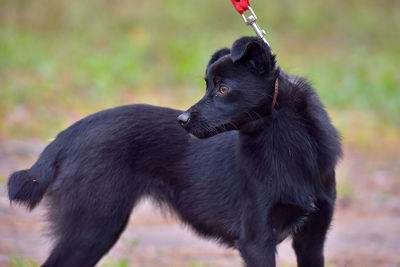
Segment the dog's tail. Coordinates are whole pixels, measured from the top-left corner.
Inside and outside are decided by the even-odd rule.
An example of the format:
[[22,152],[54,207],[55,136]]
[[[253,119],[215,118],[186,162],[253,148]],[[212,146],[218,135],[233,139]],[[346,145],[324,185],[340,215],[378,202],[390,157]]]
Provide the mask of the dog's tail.
[[10,202],[16,202],[27,206],[31,210],[40,202],[49,186],[56,174],[56,160],[50,151],[50,145],[43,152],[36,163],[31,168],[31,169],[14,172],[9,178],[8,183],[8,191]]

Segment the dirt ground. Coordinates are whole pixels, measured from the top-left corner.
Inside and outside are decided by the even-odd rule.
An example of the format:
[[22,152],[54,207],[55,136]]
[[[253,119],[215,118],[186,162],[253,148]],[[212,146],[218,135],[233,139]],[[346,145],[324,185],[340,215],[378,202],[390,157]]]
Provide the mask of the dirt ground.
[[[345,149],[345,156],[338,168],[339,199],[337,203],[335,217],[327,239],[325,250],[327,266],[372,266],[393,267],[400,266],[400,154],[380,157],[360,153],[348,146]],[[100,264],[104,266],[115,266],[120,260],[127,260],[130,266],[172,266],[176,267],[185,266],[193,267],[208,266],[242,266],[241,260],[237,252],[217,245],[211,240],[206,240],[197,236],[170,216],[165,216],[148,201],[144,201],[134,212],[127,228],[118,242]],[[48,255],[50,243],[42,231],[46,226],[42,216],[43,210],[41,206],[30,213],[18,206],[10,206],[4,184],[5,180],[12,171],[29,167],[46,144],[34,141],[0,140],[0,177],[3,181],[0,186],[0,266],[8,266],[11,254],[31,259],[41,263]],[[295,258],[288,239],[278,247],[278,266],[295,266]]]

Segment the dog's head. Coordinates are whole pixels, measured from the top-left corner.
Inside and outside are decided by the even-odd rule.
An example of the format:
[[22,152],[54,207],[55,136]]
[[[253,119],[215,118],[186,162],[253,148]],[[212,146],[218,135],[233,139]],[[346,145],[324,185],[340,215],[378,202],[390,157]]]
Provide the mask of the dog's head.
[[177,118],[182,127],[194,135],[200,138],[206,138],[225,131],[245,129],[248,123],[266,116],[271,112],[271,105],[274,93],[274,85],[278,75],[275,58],[270,49],[262,40],[256,37],[244,37],[234,42],[231,50],[226,48],[221,49],[213,54],[207,66],[205,79],[207,86],[206,92],[202,99]]

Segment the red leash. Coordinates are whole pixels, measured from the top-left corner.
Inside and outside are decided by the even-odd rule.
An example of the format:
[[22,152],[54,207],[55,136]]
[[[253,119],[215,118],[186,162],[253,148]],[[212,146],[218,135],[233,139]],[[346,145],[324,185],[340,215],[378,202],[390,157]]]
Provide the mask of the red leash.
[[[246,25],[251,25],[254,30],[259,37],[269,46],[270,46],[266,39],[265,40],[266,33],[264,30],[260,29],[256,22],[257,18],[256,14],[250,6],[249,0],[231,0],[232,3],[235,8],[242,17]],[[275,82],[275,88],[271,108],[274,109],[277,100],[278,90],[279,85],[278,84],[278,77]],[[250,16],[246,18],[245,14],[243,13],[248,10],[249,10],[251,14]]]
[[[260,29],[256,22],[257,18],[257,17],[254,11],[251,7],[249,1],[250,0],[231,0],[232,3],[235,8],[242,17],[246,25],[251,25],[254,30],[259,37],[269,46],[270,46],[267,40],[265,39],[266,33],[264,30]],[[246,11],[249,10],[251,14],[247,19],[244,13]]]
[[235,8],[239,13],[240,14],[242,15],[245,11],[247,11],[249,6],[250,6],[249,0],[231,0],[231,1]]

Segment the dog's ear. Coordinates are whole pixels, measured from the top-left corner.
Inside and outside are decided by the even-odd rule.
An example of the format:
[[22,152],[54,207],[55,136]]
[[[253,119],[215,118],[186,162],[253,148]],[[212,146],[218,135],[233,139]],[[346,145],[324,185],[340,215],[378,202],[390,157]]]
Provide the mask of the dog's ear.
[[231,53],[231,50],[227,48],[223,48],[217,51],[212,55],[210,60],[208,64],[206,70],[206,74],[208,69],[214,62],[215,62],[220,58]]
[[234,42],[231,53],[232,61],[235,63],[242,64],[246,65],[249,69],[258,74],[264,74],[269,72],[273,70],[275,66],[276,62],[275,55],[273,55],[269,46],[263,42],[260,38],[256,37],[243,37]]

